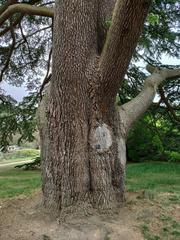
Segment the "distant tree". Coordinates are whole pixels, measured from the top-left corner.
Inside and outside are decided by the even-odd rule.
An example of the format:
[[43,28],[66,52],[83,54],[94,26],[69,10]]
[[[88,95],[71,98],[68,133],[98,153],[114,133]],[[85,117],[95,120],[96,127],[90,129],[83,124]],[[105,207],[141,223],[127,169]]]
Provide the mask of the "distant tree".
[[32,95],[29,96],[24,98],[23,102],[18,104],[17,103],[14,99],[9,96],[4,95],[6,94],[1,94],[0,97],[0,147],[1,151],[6,151],[8,146],[13,140],[13,138],[15,134],[19,134],[18,143],[20,145],[23,141],[27,141],[31,142],[35,139],[33,134],[36,130],[37,132],[37,126],[35,117],[37,108],[37,98]]
[[[147,69],[151,74],[145,81],[142,91],[132,100],[120,106],[115,106],[115,100],[119,89],[122,85],[124,78],[138,42],[144,22],[152,1],[145,0],[89,1],[84,0],[64,1],[58,0],[55,6],[55,17],[53,10],[39,5],[29,6],[32,2],[17,4],[11,4],[15,1],[9,1],[1,7],[0,26],[8,19],[10,25],[6,25],[4,31],[11,31],[9,36],[12,41],[6,52],[7,56],[1,76],[6,75],[10,80],[12,75],[7,71],[11,59],[19,54],[13,55],[16,43],[16,37],[14,27],[17,16],[14,21],[10,16],[15,13],[46,16],[54,17],[53,38],[52,76],[50,84],[50,92],[40,104],[40,120],[44,125],[40,124],[43,166],[43,196],[45,206],[56,211],[80,201],[89,201],[94,205],[108,205],[112,202],[119,202],[124,200],[124,177],[126,161],[126,139],[133,124],[146,110],[150,105],[160,84],[165,80],[175,79],[180,76],[180,70],[161,68],[158,63],[158,56],[159,52],[169,52],[169,48],[173,45],[174,49],[177,48],[176,32],[172,30],[172,25],[163,14],[169,10],[177,14],[178,3],[174,1],[156,1],[157,5],[156,10],[152,4],[152,11],[157,10],[157,13],[151,12],[145,25],[146,32],[141,35],[139,49],[145,48],[152,55],[153,51],[158,53],[155,57],[153,61],[146,51],[142,54],[138,52],[134,54],[135,59],[144,58],[150,63],[157,66],[148,65]],[[43,51],[38,50],[42,48],[38,44],[44,39],[41,34],[32,50],[28,43],[27,38],[21,27],[16,31],[17,37],[22,38],[27,46],[19,52],[21,57],[15,59],[11,63],[12,74],[17,71],[14,63],[23,59],[24,54],[31,62],[24,65],[20,61],[21,69],[25,70],[26,66],[30,66],[30,72],[34,70],[37,63],[44,63],[42,58],[45,53],[46,42],[42,43]],[[173,37],[169,47],[163,49],[163,43],[159,42],[160,51],[154,46],[162,36],[157,36],[155,30],[159,28],[159,32],[165,28]],[[48,70],[45,78],[45,82],[49,79],[51,50],[49,56],[45,64]],[[25,26],[35,19],[30,17]],[[46,1],[35,1],[35,3],[45,4]],[[167,7],[166,11],[160,10],[163,6]],[[31,50],[36,52],[30,58]],[[40,29],[42,26],[42,19],[40,19]],[[112,10],[114,15],[111,20]],[[160,20],[165,23],[160,25]],[[7,42],[4,37],[3,43]],[[8,47],[4,45],[3,50]],[[23,70],[19,70],[20,75]]]

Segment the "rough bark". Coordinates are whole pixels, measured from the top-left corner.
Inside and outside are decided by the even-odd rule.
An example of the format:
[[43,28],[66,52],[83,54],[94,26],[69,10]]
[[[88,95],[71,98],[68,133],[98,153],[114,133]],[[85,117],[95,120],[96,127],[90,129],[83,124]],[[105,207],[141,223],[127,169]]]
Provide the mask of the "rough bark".
[[[109,104],[108,108],[102,106],[102,100],[105,96],[99,88],[103,78],[102,63],[99,59],[99,39],[98,30],[103,32],[101,27],[106,16],[111,15],[113,5],[107,5],[107,0],[101,5],[98,0],[88,1],[83,0],[69,1],[71,0],[63,1],[56,1],[54,34],[52,78],[50,89],[49,110],[47,114],[48,122],[46,136],[47,141],[43,144],[48,146],[48,151],[42,151],[43,161],[43,188],[44,202],[45,206],[56,210],[73,204],[79,201],[88,201],[94,205],[99,206],[108,206],[112,203],[117,203],[123,201],[124,197],[124,173],[125,151],[124,130],[118,123],[120,119],[119,115],[110,96],[107,96]],[[128,20],[130,23],[134,20],[140,20],[137,35],[139,35],[144,17],[136,19],[131,13]],[[129,5],[125,6],[127,1],[121,1],[125,4],[123,10],[129,12]],[[114,18],[121,19],[121,15],[116,13]],[[117,81],[116,76],[112,76],[111,80]],[[137,37],[132,40],[137,42]],[[130,53],[128,53],[128,62],[129,58]],[[135,46],[136,42],[131,44]],[[146,13],[148,8],[146,5]],[[127,62],[127,58],[123,61]]]
[[[99,55],[99,32],[103,32],[103,23],[107,16],[110,16],[113,6],[113,0],[109,6],[107,1],[100,2],[96,0],[88,1],[84,0],[66,1],[60,0],[56,2],[54,21],[54,30],[52,78],[50,88],[49,110],[47,114],[48,120],[48,135],[48,141],[48,151],[43,153],[43,189],[44,203],[47,208],[52,208],[56,211],[80,201],[88,201],[94,205],[99,206],[105,206],[123,201],[124,197],[124,171],[125,153],[125,136],[124,129],[117,123],[121,120],[113,100],[116,94],[115,91],[106,98],[106,92],[103,93],[101,84],[113,80],[108,78],[104,81],[105,75],[105,59],[109,50],[105,49],[100,58]],[[140,0],[132,2],[132,8],[129,4],[129,1],[122,1],[122,6],[117,4],[113,20],[115,24],[110,32],[112,33],[122,19],[121,13],[128,14],[129,19],[126,17],[127,25],[131,27],[127,34],[130,38],[130,30],[137,32],[136,37],[131,39],[131,47],[127,49],[126,59],[121,59],[122,66],[119,65],[119,55],[113,56],[118,61],[114,62],[114,68],[120,67],[121,75],[114,75],[114,80],[117,84],[117,76],[122,77],[130,59],[137,41],[144,18],[147,13],[149,6],[149,2]],[[119,28],[115,37],[113,33],[114,42],[120,44],[124,42],[128,38],[119,37]],[[123,11],[117,11],[117,7],[123,7]],[[142,17],[136,15],[143,11]],[[106,43],[109,44],[109,39],[113,40],[109,36]],[[106,33],[100,35],[105,38]],[[135,15],[134,8],[138,11]],[[102,99],[106,101],[103,105]],[[132,29],[135,26],[137,31]],[[136,24],[132,25],[133,20]]]
[[99,0],[98,3],[98,24],[97,28],[98,34],[98,50],[99,54],[101,54],[106,38],[106,37],[108,30],[109,27],[108,24],[112,19],[113,10],[115,5],[116,0]]
[[150,6],[152,1],[146,0],[117,0],[113,14],[112,24],[109,30],[103,50],[100,61],[100,70],[102,75],[100,85],[101,91],[105,94],[100,94],[106,96],[106,100],[103,97],[102,101],[102,105],[106,101],[108,106],[113,101],[122,82],[133,54],[146,17]]

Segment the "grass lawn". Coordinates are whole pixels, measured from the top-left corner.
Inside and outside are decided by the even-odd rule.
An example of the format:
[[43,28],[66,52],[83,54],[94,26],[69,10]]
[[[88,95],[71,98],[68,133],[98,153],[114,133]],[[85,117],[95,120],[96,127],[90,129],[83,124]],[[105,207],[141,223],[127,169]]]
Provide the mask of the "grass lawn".
[[180,193],[180,164],[177,163],[153,162],[142,163],[128,164],[127,169],[126,186],[127,190],[132,191],[147,190],[151,190],[159,192],[161,192]]
[[[149,162],[151,163],[146,163],[128,164],[127,168],[126,185],[127,190],[129,191],[152,190],[158,192],[180,193],[180,164],[176,163],[163,163]],[[26,171],[19,169],[12,169],[3,171],[1,168],[0,175],[0,198],[11,197],[16,196],[22,194],[28,194],[33,190],[40,187],[41,181],[40,171],[37,170],[33,171]]]
[[33,190],[40,187],[41,185],[41,180],[40,171],[36,170],[32,171],[26,171],[19,169],[14,169],[16,168],[8,170],[0,171],[0,198],[8,198],[20,195],[21,194],[30,194],[32,191]]
[[[176,163],[161,163],[152,162],[148,163],[128,164],[127,168],[126,187],[129,192],[136,192],[137,198],[133,201],[127,202],[127,204],[132,204],[132,207],[138,208],[137,226],[141,231],[145,240],[176,240],[180,239],[180,225],[176,216],[179,208],[180,198],[180,164]],[[8,170],[1,168],[0,171],[0,199],[5,198],[9,198],[23,194],[24,195],[30,194],[35,189],[40,188],[41,184],[41,180],[40,171],[36,170],[32,171],[26,171],[19,169],[12,168]],[[146,192],[153,193],[153,198],[148,194],[148,198],[144,195],[140,194]]]
[[180,196],[180,164],[174,163],[151,162],[149,163],[145,163],[129,164],[127,167],[127,171],[126,188],[131,192],[138,192],[139,195],[137,201],[140,205],[143,210],[139,210],[139,216],[138,221],[139,227],[143,235],[145,240],[180,240],[180,224],[178,221],[179,217],[178,210],[179,212]]

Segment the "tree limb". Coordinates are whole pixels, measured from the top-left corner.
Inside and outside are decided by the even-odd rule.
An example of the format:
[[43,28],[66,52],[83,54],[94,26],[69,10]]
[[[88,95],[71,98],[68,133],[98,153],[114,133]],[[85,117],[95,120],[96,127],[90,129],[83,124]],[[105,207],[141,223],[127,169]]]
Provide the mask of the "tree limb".
[[116,0],[102,0],[97,4],[99,4],[98,9],[98,50],[99,54],[101,53],[105,42],[107,33],[109,26],[108,26],[111,21],[114,7],[115,5]]
[[[12,22],[12,25],[7,27],[0,32],[0,37],[5,34],[12,29],[11,28],[11,27],[15,27],[20,23],[23,18],[23,16],[25,15],[21,14],[13,21],[15,22]],[[0,9],[0,17],[1,15],[8,7],[9,6],[13,4],[17,3],[17,0],[10,0],[11,4],[7,4],[8,0],[5,4],[4,3]],[[40,0],[31,0],[27,3],[25,4],[29,4],[31,5],[36,4],[40,2]]]
[[8,0],[3,4],[2,5],[0,8],[0,16],[9,6],[14,4],[17,3],[17,0]]
[[150,0],[117,0],[114,11],[112,20],[112,24],[108,32],[105,45],[104,46],[100,61],[100,71],[102,75],[100,88],[101,88],[106,98],[113,99],[115,97],[126,72],[139,38],[143,24],[148,13],[148,11],[152,1]]
[[[161,74],[164,78],[169,80],[171,79],[180,77],[180,69],[163,69],[159,70]],[[149,73],[153,73],[154,71],[158,72],[158,69],[155,67],[151,65],[147,65],[147,66],[146,68]]]
[[31,6],[28,4],[12,4],[14,5],[10,5],[0,16],[0,25],[1,25],[10,17],[14,14],[17,13],[27,14],[31,15],[35,15],[49,17],[53,18],[54,12],[52,8],[40,7],[35,6]]
[[154,67],[152,71],[152,67],[148,66],[147,68],[152,74],[145,81],[144,87],[143,88],[141,92],[135,98],[119,107],[118,108],[119,115],[123,125],[123,129],[125,133],[126,137],[129,131],[133,124],[147,109],[151,104],[153,100],[157,90],[158,86],[166,79],[170,79],[176,77],[180,77],[180,69],[164,69],[160,70],[155,68]]
[[175,121],[180,122],[180,117],[178,117],[173,109],[173,108],[166,97],[165,96],[164,92],[162,87],[159,87],[159,91],[161,98],[161,99],[165,104],[168,110],[171,114],[175,120]]

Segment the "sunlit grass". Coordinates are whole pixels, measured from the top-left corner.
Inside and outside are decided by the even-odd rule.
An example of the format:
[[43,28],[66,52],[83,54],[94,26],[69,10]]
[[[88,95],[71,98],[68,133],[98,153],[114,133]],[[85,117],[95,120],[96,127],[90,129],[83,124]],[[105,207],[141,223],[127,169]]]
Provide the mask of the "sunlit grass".
[[176,192],[180,193],[180,164],[176,163],[166,163],[158,162],[160,163],[152,162],[146,163],[129,164],[127,167],[127,171],[126,184],[127,190],[131,191],[148,190],[153,190],[159,192],[169,192],[173,193]]
[[[156,163],[152,162],[150,163],[146,163],[128,164],[127,168],[126,185],[126,189],[129,191],[152,190],[158,192],[169,192],[173,193],[178,194],[180,193],[180,164],[176,163]],[[0,170],[0,198],[6,198],[16,196],[22,194],[27,194],[31,193],[35,189],[41,187],[41,178],[40,171],[36,170],[32,171],[25,171],[21,169],[16,169],[12,168],[11,170],[3,169]],[[172,199],[172,201],[179,201],[176,199]]]
[[34,189],[39,188],[41,184],[41,180],[40,171],[36,170],[37,171],[24,171],[20,169],[12,169],[10,170],[0,171],[0,198],[7,198],[16,196],[22,194],[30,194]]

